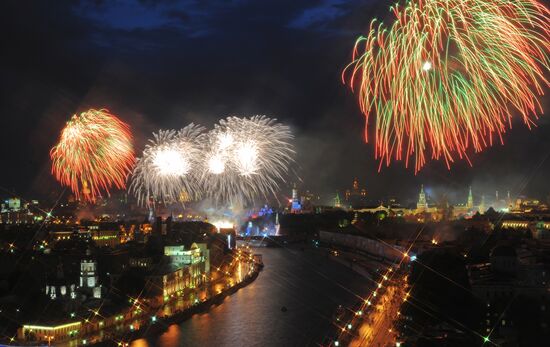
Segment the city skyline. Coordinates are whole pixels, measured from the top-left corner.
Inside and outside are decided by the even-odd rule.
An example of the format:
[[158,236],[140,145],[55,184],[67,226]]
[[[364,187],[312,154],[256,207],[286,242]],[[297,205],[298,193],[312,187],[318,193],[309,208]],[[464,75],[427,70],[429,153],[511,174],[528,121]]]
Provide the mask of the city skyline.
[[[550,123],[543,115],[531,131],[514,120],[512,130],[505,134],[505,145],[495,144],[481,153],[471,155],[472,167],[462,160],[457,161],[449,171],[443,162],[432,161],[416,175],[401,162],[378,171],[378,162],[373,158],[374,144],[363,142],[364,118],[357,108],[357,102],[341,83],[340,75],[350,56],[349,48],[356,36],[364,32],[364,16],[373,17],[387,10],[385,1],[351,1],[315,3],[269,2],[260,7],[245,2],[232,4],[215,3],[207,11],[183,4],[139,2],[117,5],[105,3],[74,5],[65,2],[24,7],[4,3],[2,13],[12,13],[2,24],[7,37],[6,52],[1,58],[4,67],[10,66],[2,82],[3,97],[0,107],[5,129],[13,130],[3,134],[4,146],[0,146],[0,155],[10,168],[0,171],[0,187],[24,195],[46,195],[57,186],[50,174],[49,152],[67,118],[92,106],[109,108],[130,125],[136,137],[136,151],[140,152],[151,133],[159,128],[181,127],[191,121],[210,126],[218,119],[233,114],[266,114],[291,126],[296,138],[297,155],[294,180],[303,180],[311,190],[328,195],[356,176],[367,185],[372,196],[411,196],[422,183],[459,189],[466,185],[492,187],[486,190],[510,190],[520,195],[548,194],[544,172],[549,171]],[[222,65],[212,64],[213,51],[229,54]],[[133,9],[123,22],[114,19],[125,7]],[[25,28],[27,22],[14,20],[23,10],[33,28]],[[548,96],[541,98],[542,108],[548,108]],[[34,96],[29,103],[22,93],[29,93]],[[209,73],[195,66],[204,66],[214,70]],[[238,12],[243,20],[235,20],[232,16]],[[55,21],[58,15],[72,20]],[[60,52],[72,52],[64,57]]]
[[404,347],[467,346],[547,346],[550,339],[550,120],[544,112],[550,110],[550,9],[546,0],[91,0],[24,1],[0,1],[2,39],[0,101],[0,346],[117,347],[241,346]]

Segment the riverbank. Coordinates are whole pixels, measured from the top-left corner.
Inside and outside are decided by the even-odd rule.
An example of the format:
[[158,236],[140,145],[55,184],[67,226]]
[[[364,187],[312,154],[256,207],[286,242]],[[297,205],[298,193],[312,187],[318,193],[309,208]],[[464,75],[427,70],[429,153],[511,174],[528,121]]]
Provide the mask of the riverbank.
[[222,305],[213,306],[205,313],[195,315],[179,324],[171,325],[167,332],[160,335],[132,341],[135,346],[144,347],[214,346],[222,347],[245,346],[263,346],[267,347],[288,346],[322,346],[324,335],[331,325],[331,316],[338,305],[351,305],[356,297],[354,293],[363,293],[367,290],[366,281],[349,269],[316,252],[312,252],[305,244],[291,245],[276,248],[262,247],[251,251],[261,253],[266,266],[254,282],[232,295],[225,298]]
[[255,281],[259,275],[263,268],[263,264],[255,264],[254,268],[251,273],[246,275],[243,280],[230,287],[223,290],[219,293],[186,309],[175,313],[169,316],[161,317],[155,317],[155,319],[141,325],[138,329],[127,331],[124,333],[105,331],[105,337],[100,341],[87,344],[91,346],[103,346],[107,345],[120,346],[128,346],[130,341],[140,338],[146,338],[162,334],[167,331],[170,325],[179,324],[193,317],[194,315],[207,312],[213,306],[221,305],[225,298],[233,294]]

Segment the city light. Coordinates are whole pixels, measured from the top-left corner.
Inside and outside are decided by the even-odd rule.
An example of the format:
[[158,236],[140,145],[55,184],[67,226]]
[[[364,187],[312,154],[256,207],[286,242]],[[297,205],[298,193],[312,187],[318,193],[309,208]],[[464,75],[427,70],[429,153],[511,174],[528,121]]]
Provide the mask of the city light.
[[214,221],[210,223],[215,226],[218,232],[220,232],[221,229],[233,229],[234,227],[234,223],[226,220],[217,220],[219,221]]
[[[56,27],[58,18],[41,7],[9,5],[9,10],[20,17],[8,20],[8,74],[3,140],[4,182],[0,182],[0,255],[3,259],[1,293],[10,296],[0,304],[0,346],[57,346],[170,344],[207,345],[234,341],[236,335],[249,345],[268,345],[280,340],[302,345],[314,342],[329,346],[404,346],[430,340],[467,346],[482,339],[482,346],[515,344],[524,337],[544,344],[545,314],[533,314],[518,323],[526,309],[546,310],[545,295],[518,295],[548,291],[546,245],[550,235],[550,186],[546,177],[550,164],[542,158],[550,129],[540,117],[549,104],[550,68],[550,8],[545,0],[395,0],[383,23],[356,1],[329,9],[338,16],[315,16],[316,25],[340,33],[359,18],[362,29],[347,65],[340,66],[343,85],[334,84],[334,57],[344,56],[324,33],[290,26],[254,49],[237,49],[251,35],[234,14],[251,12],[238,0],[229,10],[190,4],[185,12],[218,19],[229,35],[200,35],[204,20],[191,20],[173,30],[199,33],[199,39],[174,45],[169,35],[137,36],[130,43],[142,48],[118,54],[126,30],[111,30],[99,40],[80,29],[97,19],[97,10],[79,2],[63,13],[73,16],[53,35],[44,35],[40,48],[45,58],[33,65],[35,55],[13,47],[34,47],[37,39],[27,31],[30,21],[40,33]],[[109,28],[136,22],[153,22],[162,29],[178,24],[173,15],[183,6],[169,2],[153,9],[149,3],[125,1],[123,10],[107,1],[100,10],[110,20],[95,23]],[[308,15],[309,5],[300,3],[271,12],[254,5],[266,25],[289,11]],[[359,132],[347,109],[344,89],[351,88],[363,123]],[[376,169],[357,153],[360,142],[371,142]],[[274,51],[299,52],[299,61],[262,53],[270,42]],[[273,337],[273,326],[249,324],[257,318],[277,322],[288,321]],[[110,102],[124,114],[119,117],[108,110],[88,107],[97,101]],[[98,70],[95,58],[113,54],[120,58]],[[508,141],[509,155],[482,152]],[[524,124],[531,130],[509,137],[512,124]],[[207,334],[187,334],[189,326],[198,324]],[[441,173],[441,163],[449,170],[460,160],[458,172]],[[271,112],[271,116],[256,115],[239,116],[238,112]],[[69,66],[60,52],[73,52]],[[509,178],[528,174],[517,185]],[[259,81],[259,91],[246,87]],[[208,123],[208,129],[190,120]]]

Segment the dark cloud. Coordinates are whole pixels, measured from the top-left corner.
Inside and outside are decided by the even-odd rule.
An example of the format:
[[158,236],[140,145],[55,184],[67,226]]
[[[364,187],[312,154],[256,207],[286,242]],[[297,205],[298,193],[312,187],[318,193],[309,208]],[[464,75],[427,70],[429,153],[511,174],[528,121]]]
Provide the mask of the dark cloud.
[[459,161],[450,172],[442,163],[431,163],[417,175],[401,163],[379,171],[372,144],[363,143],[364,119],[358,109],[355,97],[341,82],[341,71],[348,61],[356,36],[365,32],[372,16],[384,17],[390,4],[386,1],[334,0],[199,1],[126,1],[112,1],[0,2],[3,53],[0,57],[2,135],[0,186],[13,188],[24,194],[46,193],[59,188],[49,177],[48,153],[68,115],[89,107],[108,107],[131,125],[140,148],[151,131],[161,128],[181,127],[191,121],[210,126],[219,118],[231,114],[266,114],[290,124],[297,135],[298,171],[305,187],[330,195],[336,190],[347,187],[354,176],[359,177],[374,199],[391,196],[414,197],[420,183],[463,191],[471,184],[479,191],[514,190],[541,195],[548,194],[545,175],[550,167],[549,159],[539,165],[550,148],[550,125],[546,120],[530,132],[520,123],[506,136],[506,146],[497,145],[471,158],[475,168]]
[[168,10],[165,12],[166,16],[170,18],[174,18],[180,21],[185,22],[189,21],[190,17],[190,16],[187,12],[180,10],[170,9],[172,10]]

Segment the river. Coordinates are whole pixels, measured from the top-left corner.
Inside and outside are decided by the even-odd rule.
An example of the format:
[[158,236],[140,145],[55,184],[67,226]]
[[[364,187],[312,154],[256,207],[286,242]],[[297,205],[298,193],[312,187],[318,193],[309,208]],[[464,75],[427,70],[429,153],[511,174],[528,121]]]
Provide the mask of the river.
[[333,315],[338,305],[350,305],[357,301],[358,297],[367,294],[369,284],[366,280],[344,266],[331,260],[309,249],[303,250],[296,248],[258,248],[253,251],[263,254],[264,269],[255,281],[227,298],[220,305],[211,308],[209,312],[197,315],[177,325],[171,325],[163,335],[133,341],[131,347],[160,346],[164,347],[187,346],[315,346],[325,338]]

